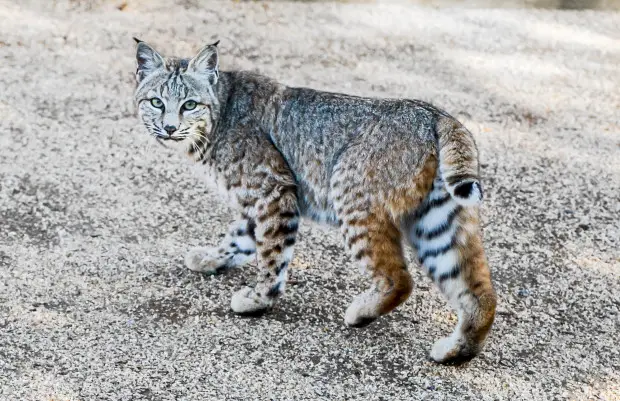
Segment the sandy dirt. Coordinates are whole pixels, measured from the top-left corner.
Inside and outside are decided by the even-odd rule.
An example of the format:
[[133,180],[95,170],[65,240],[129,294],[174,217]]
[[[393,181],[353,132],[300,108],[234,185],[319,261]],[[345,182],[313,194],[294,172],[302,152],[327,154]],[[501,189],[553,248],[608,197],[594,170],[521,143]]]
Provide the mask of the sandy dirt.
[[[345,400],[620,400],[620,13],[593,11],[442,9],[400,4],[314,4],[143,0],[124,2],[0,1],[0,400]],[[417,286],[405,306],[365,329],[347,329],[342,322],[347,304],[367,285],[345,256],[337,231],[306,223],[302,229],[288,293],[271,313],[260,319],[239,318],[229,311],[229,296],[254,275],[256,267],[213,278],[185,270],[182,255],[192,246],[217,244],[229,221],[228,208],[197,179],[174,153],[151,142],[137,120],[132,102],[134,59],[133,35],[148,41],[167,54],[190,55],[206,42],[221,39],[222,69],[254,69],[290,84],[364,95],[417,98],[429,101],[459,117],[474,132],[480,148],[486,197],[483,209],[486,247],[500,301],[496,323],[484,353],[463,367],[438,366],[426,359],[433,341],[450,332],[456,319],[430,281],[411,264]]]

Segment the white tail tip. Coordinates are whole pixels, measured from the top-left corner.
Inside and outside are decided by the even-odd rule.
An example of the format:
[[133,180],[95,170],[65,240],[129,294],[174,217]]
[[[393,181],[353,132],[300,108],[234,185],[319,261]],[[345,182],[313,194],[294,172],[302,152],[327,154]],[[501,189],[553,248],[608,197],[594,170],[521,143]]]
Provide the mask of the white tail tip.
[[459,204],[465,206],[472,206],[480,204],[482,200],[483,196],[482,189],[479,182],[475,180],[468,181],[460,182],[448,189],[454,200]]

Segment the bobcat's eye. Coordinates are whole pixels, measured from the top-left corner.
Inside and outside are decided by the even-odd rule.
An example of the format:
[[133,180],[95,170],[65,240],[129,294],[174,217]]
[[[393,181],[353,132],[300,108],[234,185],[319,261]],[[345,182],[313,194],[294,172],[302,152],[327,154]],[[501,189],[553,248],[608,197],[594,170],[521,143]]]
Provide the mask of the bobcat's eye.
[[150,101],[151,105],[156,108],[163,109],[164,107],[164,105],[162,101],[158,98],[152,98]]
[[188,111],[195,109],[197,106],[197,102],[196,102],[192,100],[189,100],[183,104],[182,109]]

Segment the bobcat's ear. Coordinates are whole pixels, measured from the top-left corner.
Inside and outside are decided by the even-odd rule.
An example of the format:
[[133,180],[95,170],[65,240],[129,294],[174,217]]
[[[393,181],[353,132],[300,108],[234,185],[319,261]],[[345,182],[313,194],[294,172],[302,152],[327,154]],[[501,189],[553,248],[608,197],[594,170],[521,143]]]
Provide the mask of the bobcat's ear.
[[136,55],[137,64],[136,79],[138,83],[142,81],[148,75],[164,66],[164,58],[146,43],[135,38],[133,39],[137,42]]
[[209,77],[209,81],[212,85],[217,82],[219,75],[219,59],[217,47],[219,41],[212,44],[204,46],[193,59],[189,61],[188,69],[198,73],[205,74]]

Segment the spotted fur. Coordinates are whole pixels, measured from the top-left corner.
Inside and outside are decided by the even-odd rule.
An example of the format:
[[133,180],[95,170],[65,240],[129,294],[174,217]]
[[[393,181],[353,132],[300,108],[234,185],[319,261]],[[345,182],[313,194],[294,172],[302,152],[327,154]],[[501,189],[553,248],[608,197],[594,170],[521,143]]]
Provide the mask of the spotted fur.
[[364,326],[405,302],[413,288],[402,247],[403,239],[415,248],[421,266],[457,311],[460,320],[452,335],[436,342],[430,356],[437,362],[452,362],[472,357],[479,352],[493,321],[496,301],[483,249],[478,214],[482,194],[476,145],[470,133],[457,120],[429,104],[420,101],[364,98],[284,86],[269,78],[249,72],[220,72],[216,44],[206,46],[192,59],[164,58],[142,41],[137,47],[137,85],[135,97],[139,114],[149,133],[159,140],[179,147],[192,161],[196,169],[241,214],[218,247],[192,249],[185,260],[191,270],[216,274],[256,259],[260,268],[256,285],[236,292],[230,304],[236,313],[252,314],[268,310],[284,291],[301,216],[339,226],[350,257],[371,280],[371,287],[355,298],[344,315],[347,326]]

